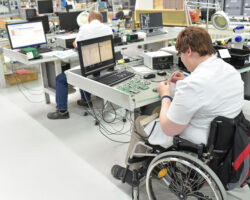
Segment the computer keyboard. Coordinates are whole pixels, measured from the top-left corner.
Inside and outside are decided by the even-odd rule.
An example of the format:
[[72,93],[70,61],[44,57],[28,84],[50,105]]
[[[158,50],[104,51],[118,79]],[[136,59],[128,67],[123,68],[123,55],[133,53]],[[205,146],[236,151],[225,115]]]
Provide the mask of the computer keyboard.
[[106,85],[112,86],[122,82],[134,76],[135,76],[135,74],[131,72],[124,70],[120,71],[115,71],[105,75],[98,77],[95,79],[94,80],[98,82],[102,83]]
[[42,53],[51,52],[52,51],[51,48],[42,47],[42,49],[40,46],[38,49],[37,47],[37,51],[40,55]]
[[141,39],[137,39],[129,40],[128,43],[138,42],[143,41],[144,41],[144,38],[139,38]]
[[150,32],[146,34],[147,36],[147,37],[159,35],[168,33],[165,31],[152,31],[154,32]]

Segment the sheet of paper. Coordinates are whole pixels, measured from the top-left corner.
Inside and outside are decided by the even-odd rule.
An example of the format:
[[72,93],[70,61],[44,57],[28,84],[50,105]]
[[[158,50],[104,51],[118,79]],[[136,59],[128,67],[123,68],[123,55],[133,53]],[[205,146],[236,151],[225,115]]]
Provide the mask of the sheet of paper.
[[220,55],[221,58],[230,58],[231,56],[228,50],[229,49],[219,49],[218,51]]
[[46,56],[50,57],[55,56],[55,52],[57,51],[51,51],[49,52],[41,53],[42,56]]
[[60,51],[56,51],[54,55],[59,58],[62,59],[73,56],[76,56],[77,54],[77,52],[71,49],[70,50]]
[[33,59],[34,57],[32,52],[27,52],[29,53],[26,53],[28,59]]
[[67,58],[73,56],[77,56],[78,53],[72,49],[68,49],[70,50],[60,51],[54,51],[43,53],[40,55],[47,56],[55,56],[61,59]]

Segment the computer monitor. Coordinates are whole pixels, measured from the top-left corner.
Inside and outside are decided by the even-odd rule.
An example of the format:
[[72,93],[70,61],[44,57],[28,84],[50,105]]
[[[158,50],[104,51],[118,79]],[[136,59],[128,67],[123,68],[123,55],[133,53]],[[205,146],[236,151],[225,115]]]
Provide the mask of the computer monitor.
[[102,14],[103,22],[103,23],[107,23],[108,21],[108,15],[106,11],[101,11],[103,12],[99,12]]
[[73,5],[68,5],[67,2],[65,7],[67,12],[69,12],[70,9],[73,9]]
[[59,12],[58,15],[60,23],[60,29],[63,30],[72,31],[78,29],[79,29],[79,27],[77,23],[77,17],[81,12],[82,11],[79,11],[75,12]]
[[46,36],[44,32],[44,30],[43,25],[41,21],[37,21],[39,22],[31,22],[12,24],[7,24],[6,27],[8,33],[9,39],[11,46],[12,49],[16,49],[26,47],[34,46],[38,45],[45,44],[47,43]]
[[48,16],[34,16],[36,17],[32,17],[27,19],[29,22],[38,21],[42,21],[43,26],[45,33],[49,33],[50,29],[49,25],[49,21]]
[[92,75],[96,76],[100,74],[100,71],[107,69],[114,68],[115,64],[114,48],[113,41],[113,36],[111,35],[107,35],[109,36],[104,36],[87,40],[79,41],[77,42],[79,57],[82,75],[85,76]]
[[141,13],[140,15],[140,19],[141,29],[144,30],[150,30],[163,28],[162,17],[162,13],[160,12],[158,13]]
[[38,9],[38,13],[41,14],[49,13],[53,13],[53,1],[51,0],[40,0],[42,1],[37,1]]
[[[201,8],[200,10],[201,14],[200,19],[203,20],[207,20],[207,8]],[[214,13],[215,15],[216,10],[214,9],[209,9],[208,14],[208,20],[211,21],[211,18]]]

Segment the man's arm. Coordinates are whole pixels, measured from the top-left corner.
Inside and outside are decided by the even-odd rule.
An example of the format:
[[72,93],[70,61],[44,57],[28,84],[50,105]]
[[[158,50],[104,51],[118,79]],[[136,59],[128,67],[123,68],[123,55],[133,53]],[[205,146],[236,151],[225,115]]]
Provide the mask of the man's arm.
[[187,126],[188,125],[183,125],[177,124],[172,121],[167,117],[167,113],[171,103],[170,99],[166,98],[165,97],[162,101],[160,115],[160,124],[163,131],[166,135],[171,136],[180,135],[178,134],[182,133]]
[[[169,136],[173,136],[178,135],[183,132],[183,130],[188,126],[186,125],[182,125],[174,123],[174,122],[169,119],[168,119],[167,115],[171,102],[172,101],[168,98],[163,98],[161,104],[160,118],[160,122],[161,128],[165,134]],[[166,96],[164,95],[170,96],[171,92],[171,87],[169,83],[165,81],[162,81],[158,86],[158,91],[161,97]]]

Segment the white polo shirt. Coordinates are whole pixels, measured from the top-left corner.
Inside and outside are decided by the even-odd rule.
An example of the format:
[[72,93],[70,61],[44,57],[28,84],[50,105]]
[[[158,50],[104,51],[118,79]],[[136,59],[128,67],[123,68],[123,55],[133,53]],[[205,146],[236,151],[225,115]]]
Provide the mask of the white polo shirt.
[[[244,101],[244,91],[243,82],[241,78],[240,73],[236,71],[234,67],[215,56],[211,56],[210,58],[203,62],[187,77],[183,80],[177,81],[175,95],[167,114],[168,119],[178,124],[184,125],[188,124],[187,128],[180,134],[181,137],[198,144],[202,143],[206,144],[207,142],[211,120],[218,116],[222,116],[230,118],[236,117],[242,109]],[[172,141],[172,137],[167,136],[159,127],[157,127],[158,131],[153,131],[148,141],[153,144],[158,144],[165,147],[168,147]],[[144,130],[149,134],[153,123],[152,121]],[[160,127],[160,122],[156,124]]]
[[98,20],[93,20],[88,24],[83,24],[80,28],[76,38],[76,41],[80,41],[88,39],[95,38],[107,35],[112,35],[113,33],[111,27],[108,26],[102,23]]

